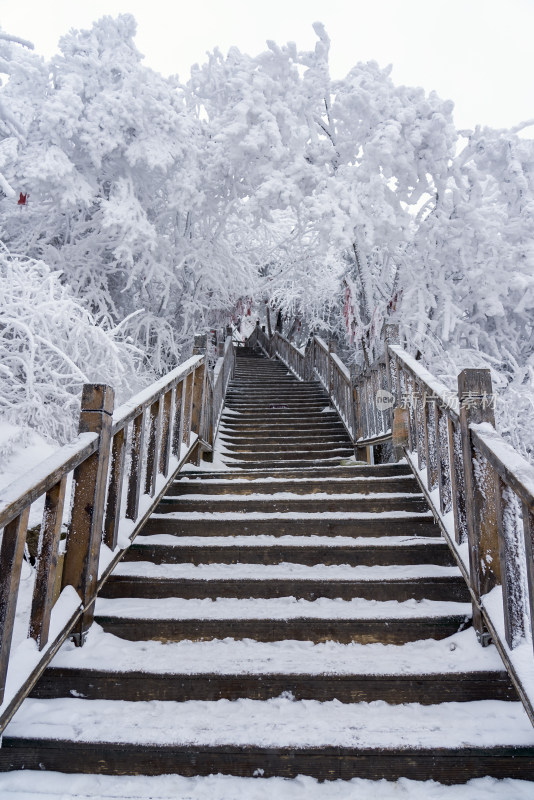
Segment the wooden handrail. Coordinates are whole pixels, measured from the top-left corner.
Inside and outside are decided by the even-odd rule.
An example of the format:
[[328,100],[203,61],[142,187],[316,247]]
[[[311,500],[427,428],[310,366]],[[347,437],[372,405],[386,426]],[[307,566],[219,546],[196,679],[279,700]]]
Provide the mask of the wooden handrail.
[[[78,437],[0,492],[0,527],[3,531],[0,552],[0,733],[67,637],[82,645],[91,622],[97,593],[167,489],[179,469],[187,461],[200,456],[209,418],[214,420],[211,445],[217,429],[235,358],[231,337],[227,338],[214,380],[208,369],[206,352],[200,352],[114,410],[112,388],[99,385],[84,386]],[[35,641],[35,650],[20,654],[13,640],[14,618],[19,594],[30,507],[39,498],[45,499],[35,563],[36,577],[27,635]],[[72,475],[72,499],[66,497]],[[207,388],[215,386],[215,396]]]
[[[354,443],[357,456],[372,461],[373,447],[391,440],[396,458],[405,456],[414,469],[415,474],[470,589],[473,608],[473,624],[482,645],[492,641],[496,644],[528,713],[534,725],[534,681],[531,674],[533,663],[530,639],[534,640],[534,469],[496,432],[492,410],[493,394],[488,370],[464,370],[459,377],[458,393],[449,389],[400,346],[397,326],[385,325],[383,351],[375,361],[359,371],[351,372],[325,341],[316,335],[309,338],[304,353],[277,332],[271,339],[257,326],[256,340],[265,351],[283,361],[300,380],[319,380],[328,393]],[[393,437],[393,416],[397,408],[408,421],[401,441]],[[524,659],[525,647],[530,649],[530,658]]]

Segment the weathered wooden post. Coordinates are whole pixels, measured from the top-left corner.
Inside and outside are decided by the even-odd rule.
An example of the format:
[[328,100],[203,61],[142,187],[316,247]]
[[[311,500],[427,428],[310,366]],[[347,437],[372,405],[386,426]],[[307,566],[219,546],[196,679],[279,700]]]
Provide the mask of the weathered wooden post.
[[19,584],[26,539],[30,506],[27,506],[17,517],[4,528],[0,549],[0,574],[3,578],[0,582],[0,703],[3,699],[15,618]]
[[360,403],[360,399],[358,388],[359,370],[353,362],[350,367],[351,384],[350,385],[352,410],[354,437],[356,442],[355,449],[355,455],[357,460],[366,461],[368,456],[367,447],[362,447],[357,444],[358,440],[363,438],[363,430]]
[[313,336],[309,336],[306,343],[304,361],[304,381],[309,382],[313,381],[313,357],[314,353],[313,344]]
[[331,397],[332,396],[333,388],[333,379],[332,360],[331,355],[336,353],[336,343],[334,339],[330,339],[328,343],[327,371],[327,381],[328,391]]
[[79,428],[79,433],[98,433],[100,437],[98,450],[74,471],[74,495],[71,519],[68,532],[61,588],[72,585],[80,596],[84,610],[71,635],[75,645],[82,646],[93,620],[98,576],[98,565],[103,529],[104,506],[109,462],[114,393],[111,387],[100,384],[86,384],[83,388]]
[[196,449],[195,458],[195,465],[200,465],[201,451],[202,425],[205,411],[204,406],[205,390],[207,375],[206,366],[207,334],[201,334],[194,337],[193,355],[204,355],[204,362],[194,370],[194,375],[192,393],[191,426],[191,432],[196,433],[198,437],[199,443]]
[[400,342],[399,324],[386,324],[384,327],[384,349],[387,383],[388,391],[395,396],[395,405],[399,404],[400,398],[396,397],[397,391],[397,381],[395,360],[391,358],[389,347],[393,345],[398,345]]
[[[235,349],[232,342],[233,352],[232,369],[231,374],[231,378],[235,377],[234,376],[235,368],[235,364],[236,358]],[[226,337],[228,337],[232,338],[233,336],[233,329],[231,325],[226,326]]]
[[465,481],[467,525],[468,536],[471,586],[475,595],[473,603],[473,623],[479,642],[485,647],[489,642],[489,636],[484,626],[480,606],[480,598],[501,582],[500,567],[498,530],[494,475],[487,464],[477,463],[471,437],[469,425],[487,422],[494,425],[494,414],[492,405],[493,393],[489,369],[468,369],[462,371],[458,377],[458,389],[460,408],[460,423],[462,446],[462,457]]
[[270,312],[269,302],[265,301],[266,318],[268,335],[270,340],[272,337],[272,330]]
[[30,637],[35,639],[40,651],[47,644],[49,635],[50,617],[54,601],[54,590],[56,574],[59,558],[59,550],[66,486],[67,480],[65,475],[54,487],[46,493],[44,515],[39,537],[36,577],[30,620]]

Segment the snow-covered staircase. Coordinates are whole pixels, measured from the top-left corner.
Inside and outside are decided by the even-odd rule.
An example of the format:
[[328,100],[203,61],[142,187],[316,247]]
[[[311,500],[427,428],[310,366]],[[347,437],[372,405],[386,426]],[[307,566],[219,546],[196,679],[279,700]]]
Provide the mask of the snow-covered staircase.
[[218,451],[230,466],[227,470],[182,472],[107,583],[96,604],[96,622],[84,647],[64,646],[7,729],[0,753],[0,768],[103,773],[262,776],[394,779],[401,777],[455,783],[482,776],[534,778],[534,732],[494,647],[480,648],[470,625],[469,592],[407,465],[350,466],[339,463],[353,452],[342,425],[318,385],[298,383],[281,364],[243,353],[228,397]]

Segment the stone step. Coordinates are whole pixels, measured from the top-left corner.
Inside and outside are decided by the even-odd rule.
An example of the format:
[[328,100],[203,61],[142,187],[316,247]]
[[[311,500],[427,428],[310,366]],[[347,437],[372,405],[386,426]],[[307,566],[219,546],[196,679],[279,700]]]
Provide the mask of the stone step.
[[[234,454],[240,458],[242,453],[272,453],[284,458],[283,453],[297,453],[309,452],[304,441],[300,440],[294,441],[288,437],[284,442],[277,442],[273,443],[269,440],[248,440],[244,442],[233,443],[231,439],[225,440],[224,445],[225,452],[229,454]],[[340,436],[337,440],[333,440],[327,437],[327,441],[322,441],[315,439],[309,442],[309,447],[312,453],[316,453],[320,451],[330,453],[341,448],[350,450],[352,455],[354,449],[352,443],[347,436],[343,437]]]
[[[278,567],[258,567],[214,564],[209,566],[197,567],[178,565],[157,565],[146,562],[129,562],[116,571],[107,581],[99,596],[107,598],[124,598],[131,597],[162,598],[179,597],[187,599],[222,598],[274,598],[291,597],[311,601],[322,598],[349,600],[356,598],[380,601],[426,600],[468,602],[471,597],[461,574],[435,575],[441,570],[455,572],[454,568],[432,567],[425,570],[423,565],[417,565],[414,577],[365,578],[339,579],[327,575],[336,569],[332,567],[307,567],[293,570],[294,577],[282,577],[290,571],[285,564],[280,570],[281,577],[275,577]],[[306,570],[320,577],[301,577]],[[403,571],[396,566],[389,569]],[[229,577],[235,572],[237,577]],[[270,577],[260,577],[265,573]]]
[[238,469],[241,467],[245,470],[256,470],[263,472],[267,469],[280,469],[286,467],[289,469],[304,469],[325,466],[332,466],[340,465],[342,458],[346,458],[346,456],[331,458],[296,458],[289,461],[243,461],[228,455],[223,458],[224,462],[232,469]]
[[324,415],[309,422],[291,420],[287,423],[282,420],[270,422],[254,422],[244,419],[240,419],[238,415],[225,417],[218,432],[220,436],[230,437],[249,436],[263,436],[267,435],[284,436],[288,434],[294,434],[304,438],[309,434],[329,435],[327,433],[347,434],[346,429],[342,422],[328,419],[329,415]]
[[483,700],[460,703],[391,705],[386,703],[349,703],[292,700],[290,695],[283,698],[229,702],[120,701],[115,709],[113,701],[81,698],[28,699],[5,734],[0,751],[0,769],[132,775],[196,775],[277,776],[291,778],[308,774],[320,780],[363,778],[392,781],[402,778],[460,784],[474,778],[517,778],[534,780],[534,732],[520,704],[507,701]]
[[159,599],[129,597],[116,599],[98,598],[95,605],[95,620],[105,631],[125,639],[170,641],[219,639],[227,637],[263,641],[297,640],[397,644],[424,639],[442,639],[470,626],[471,604],[448,601],[410,600],[401,603],[394,601],[372,601],[359,598],[345,600],[321,598],[310,602],[292,597],[249,599],[234,598],[200,599],[167,598],[163,605]]
[[262,643],[253,641],[225,640],[170,643],[126,641],[102,632],[92,632],[84,648],[62,648],[31,693],[33,698],[82,697],[87,699],[184,701],[189,700],[250,699],[265,700],[289,693],[297,700],[336,700],[345,703],[382,701],[393,704],[417,702],[426,705],[449,701],[462,702],[487,699],[516,700],[517,696],[495,648],[491,646],[481,651],[473,629],[468,629],[449,638],[408,643],[403,646],[297,642]]
[[437,536],[426,537],[409,535],[374,537],[299,535],[278,536],[255,534],[237,535],[230,537],[205,535],[205,528],[203,534],[179,537],[169,534],[139,535],[125,554],[124,561],[147,561],[157,564],[255,564],[272,565],[289,563],[305,565],[398,566],[428,564],[451,567],[457,564],[445,541]]
[[311,431],[302,435],[303,431],[289,431],[277,436],[270,436],[246,431],[239,433],[222,431],[219,436],[219,440],[227,450],[245,449],[250,446],[267,445],[266,450],[270,445],[274,447],[287,444],[294,445],[324,445],[335,444],[339,442],[353,446],[352,442],[347,435],[346,431],[341,430],[334,433],[316,433]]
[[259,496],[203,495],[201,491],[191,497],[179,497],[167,496],[162,499],[155,509],[155,515],[169,514],[207,513],[216,514],[224,513],[241,514],[291,514],[296,513],[313,514],[362,513],[408,512],[421,513],[428,512],[428,503],[422,494],[375,493],[370,495],[350,496],[346,495],[304,496],[291,496],[286,490],[275,495]]
[[299,460],[312,461],[318,461],[322,459],[339,459],[348,458],[354,455],[354,449],[350,446],[339,443],[326,449],[318,447],[313,449],[303,449],[298,445],[285,451],[281,450],[270,451],[266,451],[259,448],[251,452],[241,452],[234,454],[230,452],[225,454],[225,458],[229,457],[234,458],[242,462],[252,461],[271,462],[279,462]]
[[216,515],[209,512],[186,512],[152,514],[143,530],[147,534],[168,534],[178,537],[200,536],[211,537],[253,535],[263,535],[279,537],[288,536],[302,537],[316,535],[325,537],[348,536],[363,537],[406,536],[440,537],[440,530],[429,513],[419,513],[408,511],[399,511],[379,513],[363,512],[305,513],[301,512],[283,513],[242,513],[220,512]]
[[505,670],[462,673],[443,673],[404,675],[292,675],[275,673],[249,674],[187,673],[121,672],[119,680],[116,672],[94,669],[48,668],[32,693],[33,698],[81,697],[88,700],[96,699],[144,701],[235,700],[243,698],[266,700],[289,694],[297,700],[337,701],[347,703],[383,701],[390,704],[419,703],[426,705],[448,702],[468,702],[476,700],[516,700],[517,696]]
[[370,465],[346,465],[320,466],[294,470],[290,468],[267,469],[248,472],[244,470],[233,471],[229,470],[217,471],[199,471],[188,466],[176,476],[175,482],[185,481],[187,482],[199,480],[222,480],[255,481],[267,479],[274,481],[284,481],[288,479],[299,480],[336,479],[340,478],[364,480],[378,478],[409,477],[414,480],[414,476],[407,464],[403,463],[394,463],[390,464]]
[[270,495],[280,491],[301,495],[314,494],[333,494],[366,495],[370,493],[420,493],[419,485],[413,476],[393,476],[389,478],[361,478],[287,479],[273,478],[269,480],[236,478],[224,480],[196,478],[177,480],[167,490],[167,496],[182,496],[192,494],[214,495],[235,494],[243,495],[256,494]]

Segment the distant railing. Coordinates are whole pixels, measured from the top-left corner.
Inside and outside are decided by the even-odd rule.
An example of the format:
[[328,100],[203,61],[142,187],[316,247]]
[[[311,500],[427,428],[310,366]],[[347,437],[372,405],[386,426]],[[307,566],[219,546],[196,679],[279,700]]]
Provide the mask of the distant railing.
[[[234,361],[231,338],[227,338],[213,376],[209,374],[205,352],[207,337],[194,337],[197,354],[115,410],[113,388],[95,383],[83,388],[78,436],[24,476],[0,492],[0,527],[3,531],[0,549],[0,732],[4,728],[67,636],[82,646],[94,614],[94,603],[99,590],[165,492],[177,471],[189,460],[200,458],[201,450],[211,451]],[[41,498],[44,502],[36,555],[32,598],[21,596],[21,577],[31,505]],[[29,615],[16,614],[25,604],[30,606]],[[34,642],[25,645],[27,636]],[[12,638],[17,627],[16,642]]]
[[357,371],[350,372],[335,353],[333,343],[326,344],[319,336],[311,336],[303,351],[276,332],[270,339],[258,324],[251,340],[256,342],[272,357],[276,356],[301,380],[319,380],[328,393],[354,443],[357,456],[373,463],[374,448],[391,440],[390,454],[395,461],[405,456],[412,467],[470,588],[473,610],[473,624],[481,645],[495,642],[534,725],[534,661],[531,654],[534,637],[534,468],[495,431],[493,390],[489,370],[464,370],[458,377],[458,392],[451,391],[400,346],[397,325],[384,325],[382,354],[371,364]]

